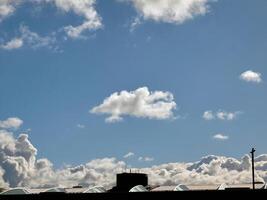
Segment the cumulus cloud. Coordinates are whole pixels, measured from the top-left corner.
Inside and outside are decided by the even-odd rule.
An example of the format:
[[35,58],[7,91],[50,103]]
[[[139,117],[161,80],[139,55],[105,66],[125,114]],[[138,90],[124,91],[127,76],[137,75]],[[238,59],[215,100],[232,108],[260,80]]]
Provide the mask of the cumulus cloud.
[[138,14],[138,15],[134,21],[132,26],[137,26],[136,21],[141,21],[138,19],[148,20],[152,20],[158,22],[163,22],[177,24],[181,24],[188,20],[190,20],[198,16],[205,15],[209,10],[209,3],[215,0],[118,0],[121,2],[128,2],[132,3]]
[[249,82],[259,83],[262,82],[261,73],[252,71],[250,70],[243,72],[240,76],[239,78],[244,81]]
[[0,129],[17,129],[23,124],[23,120],[19,119],[21,118],[14,117],[10,117],[12,118],[9,118],[5,120],[1,121],[0,119]]
[[122,157],[127,158],[129,158],[134,156],[135,154],[133,152],[129,152]]
[[214,112],[210,110],[209,111],[205,111],[202,116],[204,118],[202,119],[209,120],[215,120],[213,119],[225,120],[230,121],[236,119],[238,115],[242,114],[242,112],[241,111],[229,112],[223,110],[219,110],[216,112]]
[[[54,169],[53,165],[47,158],[37,159],[37,150],[30,142],[28,135],[22,134],[15,138],[12,133],[5,130],[0,130],[0,187],[69,187],[76,185],[92,186],[97,185],[102,185],[108,189],[115,185],[115,178],[116,174],[124,170],[126,166],[125,162],[117,160],[116,158],[110,158],[96,159],[92,160],[87,163],[76,166],[69,166],[59,169]],[[247,155],[240,159],[237,159],[229,157],[209,155],[196,162],[188,163],[169,163],[138,169],[132,168],[132,170],[141,171],[149,175],[149,184],[154,185],[193,184],[218,184],[225,183],[230,184],[251,183],[251,158]],[[267,155],[263,154],[255,158],[256,181],[267,181]],[[149,161],[153,160],[149,158],[142,158],[143,161]]]
[[218,140],[225,141],[223,140],[228,140],[229,138],[230,137],[222,134],[217,134],[213,136],[213,139]]
[[0,130],[0,187],[15,187],[19,186],[36,187],[68,186],[71,186],[79,184],[88,185],[102,184],[105,186],[110,186],[110,184],[114,183],[114,174],[125,169],[125,163],[114,158],[95,159],[83,165],[72,167],[70,166],[60,170],[54,170],[53,165],[47,158],[38,159],[36,158],[37,150],[30,142],[27,134],[20,134],[16,139],[12,133],[4,130]]
[[176,109],[176,104],[174,100],[173,94],[169,92],[158,91],[150,92],[147,87],[142,87],[132,91],[126,91],[116,92],[112,94],[104,100],[102,104],[91,109],[90,112],[93,113],[109,114],[111,117],[106,118],[106,122],[115,122],[123,120],[122,116],[127,115],[136,117],[141,118],[158,119],[160,120],[173,118],[173,110]]

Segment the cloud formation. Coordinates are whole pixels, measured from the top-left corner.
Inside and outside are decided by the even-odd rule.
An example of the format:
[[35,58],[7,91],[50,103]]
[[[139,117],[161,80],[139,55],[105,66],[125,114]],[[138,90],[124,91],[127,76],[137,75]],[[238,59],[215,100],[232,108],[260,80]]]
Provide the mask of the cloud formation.
[[11,50],[21,48],[23,45],[23,40],[20,38],[14,38],[10,40],[11,41],[5,42],[7,43],[0,46],[0,47],[5,50]]
[[154,158],[152,157],[144,157],[140,156],[138,159],[139,161],[150,162],[154,161]]
[[244,72],[238,77],[242,80],[247,82],[251,82],[258,83],[262,82],[261,73],[252,71],[250,70]]
[[[109,188],[115,185],[115,178],[116,174],[121,172],[126,168],[126,163],[115,158],[110,158],[96,159],[92,160],[87,163],[76,166],[66,166],[60,169],[54,169],[52,164],[47,158],[37,159],[37,150],[30,142],[28,135],[20,134],[16,139],[12,133],[5,130],[0,130],[0,187],[15,187],[19,186],[24,187],[71,187],[75,185],[82,185],[87,186],[102,185]],[[182,183],[183,184],[217,184],[226,183],[230,184],[247,183],[251,182],[251,163],[250,158],[247,154],[239,160],[234,158],[219,156],[209,155],[196,162],[188,163],[168,163],[145,168],[137,169],[131,169],[149,174],[149,184],[154,185],[170,185]],[[267,181],[267,155],[263,154],[255,158],[256,178],[257,181]]]
[[0,129],[17,129],[23,124],[23,120],[19,119],[21,118],[14,117],[10,117],[12,118],[9,118],[5,120],[1,121],[0,119]]
[[[120,2],[128,2],[132,3],[138,14],[137,19],[147,20],[152,20],[157,22],[161,22],[177,24],[181,24],[188,20],[190,20],[198,16],[205,15],[209,10],[209,2],[216,2],[213,0],[185,0],[187,1],[179,0],[120,0]],[[137,20],[135,19],[133,23],[135,27]]]
[[70,24],[63,27],[59,27],[58,30],[53,31],[50,36],[42,37],[37,33],[30,31],[28,27],[25,26],[20,28],[21,37],[15,37],[9,41],[4,44],[0,44],[0,47],[5,50],[17,49],[23,46],[24,43],[28,43],[34,49],[45,46],[51,48],[51,44],[55,43],[55,38],[59,37],[58,33],[65,32],[66,36],[74,39],[79,38],[87,38],[82,34],[87,31],[93,31],[99,29],[103,27],[102,20],[100,16],[97,12],[95,8],[96,0],[34,0],[24,1],[20,0],[1,0],[0,5],[0,22],[4,20],[7,17],[13,14],[17,10],[18,5],[26,3],[26,2],[33,6],[38,4],[39,6],[52,5],[65,13],[73,13],[78,16],[83,18],[83,22],[76,26]]
[[126,154],[122,157],[125,158],[129,158],[134,156],[135,154],[132,152],[130,152]]
[[0,22],[6,18],[11,15],[15,12],[16,8],[21,2],[21,0],[1,0],[0,3]]
[[69,25],[65,27],[64,28],[64,29],[69,37],[74,38],[79,38],[84,31],[92,30],[96,30],[102,27],[102,20],[95,8],[96,0],[85,0],[81,1],[75,0],[45,0],[48,2],[53,3],[56,7],[65,12],[73,12],[79,16],[81,16],[84,18],[84,22],[81,24],[77,26]]
[[85,127],[85,125],[81,124],[77,124],[77,127],[81,129],[84,129]]
[[216,117],[214,116],[212,111],[206,111],[204,112],[202,117],[206,120],[212,120]]
[[222,134],[217,134],[212,137],[216,140],[225,141],[223,140],[228,140],[229,138],[230,137]]
[[12,39],[4,44],[0,45],[1,48],[5,50],[11,50],[18,49],[26,45],[31,48],[34,49],[42,48],[45,47],[56,51],[57,49],[56,42],[56,38],[53,36],[41,36],[35,32],[31,31],[27,26],[21,25],[19,28],[19,36],[16,37]]
[[50,36],[41,36],[38,34],[30,30],[27,26],[21,25],[19,29],[21,34],[21,37],[25,44],[26,44],[32,48],[35,49],[43,47],[46,47],[51,49],[54,48],[54,43],[55,45],[56,40],[54,37]]
[[117,122],[123,120],[123,116],[126,115],[133,116],[139,118],[145,118],[162,120],[165,119],[170,119],[174,117],[173,111],[176,109],[176,104],[174,100],[173,94],[169,92],[157,91],[152,92],[146,87],[142,87],[132,91],[126,91],[116,92],[112,94],[107,98],[103,102],[103,103],[95,107],[90,110],[91,113],[102,114],[109,114],[110,116],[106,118],[106,122]]
[[[52,32],[55,38],[61,37],[61,33],[64,32],[64,39],[69,38],[75,39],[80,38],[87,38],[85,33],[91,31],[95,31],[103,27],[102,18],[96,9],[97,0],[30,0],[26,1],[20,0],[1,0],[0,5],[0,22],[15,13],[18,7],[26,3],[31,6],[40,6],[41,8],[47,5],[51,5],[64,13],[72,13],[81,18],[81,22],[78,24],[68,24],[60,27]],[[132,4],[136,10],[138,14],[134,19],[131,25],[131,31],[132,31],[145,20],[152,20],[158,22],[163,22],[177,24],[181,24],[188,20],[195,18],[196,16],[205,15],[209,10],[209,2],[214,2],[217,0],[139,0],[116,0],[119,2],[127,2]],[[23,46],[25,38],[14,37],[0,46],[1,48],[6,50],[17,49]],[[45,37],[41,38],[39,33],[35,33],[34,39],[41,42],[37,42],[37,46],[48,46],[48,43],[51,38]],[[33,46],[36,47],[35,43]]]
[[206,111],[202,114],[203,119],[208,120],[212,120],[216,119],[221,120],[225,120],[230,121],[236,119],[238,115],[242,114],[242,112],[241,111],[229,112],[223,110],[219,110],[216,112],[214,112],[210,110]]

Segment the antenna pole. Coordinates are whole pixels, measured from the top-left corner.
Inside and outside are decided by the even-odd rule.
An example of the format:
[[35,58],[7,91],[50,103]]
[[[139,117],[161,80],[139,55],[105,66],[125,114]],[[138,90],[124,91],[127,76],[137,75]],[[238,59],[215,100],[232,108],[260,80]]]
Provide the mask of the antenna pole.
[[251,153],[250,151],[252,158],[252,178],[253,190],[255,190],[255,180],[254,165],[254,154],[256,150],[253,148],[252,149]]

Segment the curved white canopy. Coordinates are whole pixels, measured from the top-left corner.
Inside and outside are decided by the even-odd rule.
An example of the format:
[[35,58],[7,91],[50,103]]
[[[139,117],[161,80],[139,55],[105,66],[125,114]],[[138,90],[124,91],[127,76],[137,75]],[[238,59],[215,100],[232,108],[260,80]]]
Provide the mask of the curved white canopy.
[[135,186],[128,191],[130,192],[147,192],[148,190],[142,185],[138,185],[136,186]]
[[66,192],[64,188],[51,188],[43,192],[48,193],[55,193],[56,192],[61,193],[65,193]]
[[180,184],[176,186],[173,190],[174,191],[188,191],[189,189],[186,185]]
[[14,189],[10,189],[1,193],[0,194],[3,195],[21,195],[30,194],[30,192],[24,188],[12,188]]
[[105,193],[106,191],[106,189],[104,187],[100,186],[95,186],[93,187],[92,187],[84,191],[83,193]]
[[227,184],[224,183],[222,184],[218,187],[218,190],[224,190],[228,187]]

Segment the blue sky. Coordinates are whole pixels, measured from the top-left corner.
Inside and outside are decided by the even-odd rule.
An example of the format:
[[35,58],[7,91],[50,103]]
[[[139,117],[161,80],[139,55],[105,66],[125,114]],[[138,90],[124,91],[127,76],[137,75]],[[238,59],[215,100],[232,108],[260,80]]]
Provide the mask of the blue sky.
[[[252,146],[256,147],[258,152],[266,153],[267,88],[265,78],[267,71],[267,39],[266,14],[267,2],[263,0],[203,1],[205,6],[209,5],[208,12],[194,15],[191,19],[170,19],[161,14],[156,20],[138,6],[138,0],[126,2],[98,0],[92,7],[97,13],[101,25],[94,29],[89,28],[76,37],[72,37],[65,32],[67,25],[77,26],[91,19],[84,17],[81,10],[65,10],[57,4],[29,2],[16,5],[11,3],[15,10],[1,19],[0,26],[0,92],[0,116],[2,121],[10,117],[16,117],[22,119],[24,123],[14,134],[18,134],[28,130],[29,137],[38,150],[38,157],[48,157],[57,167],[66,164],[78,164],[96,158],[113,156],[122,159],[127,152],[134,152],[135,156],[128,160],[131,165],[140,166],[179,161],[192,161],[209,154],[239,157],[247,153]],[[145,116],[141,117],[131,114],[123,115],[123,121],[111,123],[104,122],[109,115],[89,113],[91,109],[102,104],[111,94],[125,90],[129,92],[145,86],[152,92],[157,91],[170,92],[173,96],[177,109],[171,111],[176,118],[157,119]],[[234,114],[235,118],[227,120],[217,117],[218,112]],[[239,75],[250,70],[260,80],[245,78]],[[18,43],[12,48],[7,44],[15,38],[23,40],[23,45]],[[212,111],[214,120],[207,120],[203,118],[204,111]],[[138,162],[139,156],[155,158],[152,162]],[[217,133],[229,137],[223,140],[213,138]],[[140,24],[133,28],[132,24],[135,19],[140,20]],[[34,32],[39,37],[32,37]],[[181,10],[178,5],[177,12]]]

